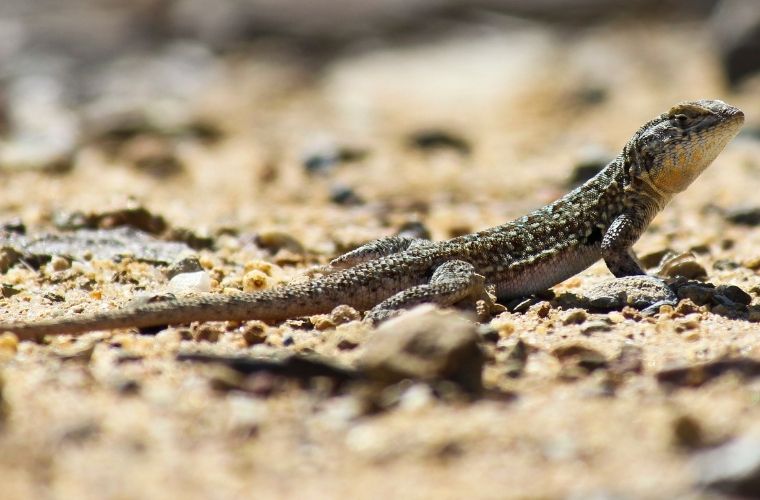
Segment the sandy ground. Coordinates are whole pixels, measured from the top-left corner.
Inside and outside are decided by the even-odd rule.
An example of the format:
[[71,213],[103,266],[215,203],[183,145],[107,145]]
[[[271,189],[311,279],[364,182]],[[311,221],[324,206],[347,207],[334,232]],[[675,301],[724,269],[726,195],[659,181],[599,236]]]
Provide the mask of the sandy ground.
[[[397,404],[367,413],[355,391],[330,392],[317,381],[303,385],[287,380],[239,380],[224,369],[175,361],[177,352],[253,355],[316,352],[351,366],[371,329],[357,321],[321,329],[290,323],[279,325],[192,325],[145,336],[129,330],[56,338],[40,344],[0,338],[0,497],[14,498],[662,498],[710,496],[698,488],[697,455],[734,439],[760,435],[760,382],[730,373],[697,387],[665,386],[655,376],[664,370],[738,355],[760,361],[757,324],[699,308],[687,315],[670,311],[650,317],[617,312],[589,314],[579,325],[567,320],[568,311],[538,305],[523,313],[505,312],[491,321],[499,337],[484,342],[486,388],[505,397],[442,401],[423,383],[407,383]],[[729,93],[700,24],[615,25],[559,34],[529,26],[513,31],[492,29],[413,46],[366,48],[317,68],[264,45],[247,57],[229,56],[208,62],[198,84],[173,101],[150,102],[161,123],[202,123],[216,128],[222,137],[209,141],[153,132],[109,154],[101,139],[82,140],[67,172],[16,171],[2,173],[1,220],[21,219],[31,236],[52,230],[56,217],[69,212],[101,213],[139,204],[171,225],[213,237],[214,248],[196,251],[218,294],[226,289],[275,286],[361,242],[392,234],[407,222],[421,221],[437,240],[495,225],[563,195],[575,165],[587,159],[614,155],[641,123],[684,99],[720,98],[745,110],[748,130],[760,125],[760,81]],[[760,185],[760,141],[748,132],[737,138],[702,177],[659,216],[635,248],[643,255],[668,248],[678,252],[693,250],[714,285],[738,285],[758,304],[760,228],[729,223],[722,211],[755,206]],[[2,299],[3,320],[23,320],[122,307],[139,294],[168,291],[164,267],[127,258],[117,262],[95,259],[12,266],[0,279],[17,293]],[[641,370],[624,373],[611,385],[607,369],[568,376],[554,349],[571,344],[584,345],[613,361],[626,345],[641,348]],[[423,130],[442,130],[467,142],[469,153],[446,148],[411,148],[408,138]],[[364,153],[316,174],[304,169],[304,158],[344,148]],[[520,339],[531,347],[523,375],[513,378],[504,375],[503,356]],[[287,234],[302,245],[303,252],[273,251],[256,244],[256,234]],[[599,264],[554,289],[561,294],[610,276]],[[169,174],[135,164],[153,148],[180,166]],[[342,204],[329,201],[339,189],[350,190],[362,201]],[[273,265],[261,282],[250,284],[264,261]]]

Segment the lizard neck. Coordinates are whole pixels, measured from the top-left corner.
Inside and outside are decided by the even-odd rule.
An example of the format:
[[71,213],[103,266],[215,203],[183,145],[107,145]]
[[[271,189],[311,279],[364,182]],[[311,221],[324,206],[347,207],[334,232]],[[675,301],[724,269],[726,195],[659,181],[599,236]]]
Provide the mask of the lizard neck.
[[650,221],[673,198],[673,193],[669,193],[657,187],[649,172],[643,165],[642,156],[635,145],[629,142],[623,150],[618,160],[622,168],[620,173],[624,187],[624,198],[626,207],[635,211]]

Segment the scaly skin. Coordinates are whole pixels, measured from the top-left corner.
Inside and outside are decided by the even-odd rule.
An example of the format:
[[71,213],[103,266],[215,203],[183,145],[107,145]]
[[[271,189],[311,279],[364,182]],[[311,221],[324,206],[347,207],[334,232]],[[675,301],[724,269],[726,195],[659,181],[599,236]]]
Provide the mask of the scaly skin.
[[631,249],[653,218],[675,194],[684,190],[715,158],[740,129],[745,117],[741,111],[716,99],[681,103],[641,127],[625,146],[621,154],[593,178],[560,199],[521,218],[493,228],[438,243],[408,238],[387,238],[370,243],[333,260],[326,275],[304,283],[286,285],[266,292],[228,296],[216,295],[151,304],[87,316],[25,324],[0,324],[0,331],[12,331],[22,339],[33,339],[48,335],[217,320],[283,320],[294,317],[328,312],[342,303],[368,312],[367,319],[379,321],[418,303],[431,302],[446,306],[484,296],[484,286],[492,286],[500,300],[539,292],[583,270],[601,258],[616,277],[645,274]]

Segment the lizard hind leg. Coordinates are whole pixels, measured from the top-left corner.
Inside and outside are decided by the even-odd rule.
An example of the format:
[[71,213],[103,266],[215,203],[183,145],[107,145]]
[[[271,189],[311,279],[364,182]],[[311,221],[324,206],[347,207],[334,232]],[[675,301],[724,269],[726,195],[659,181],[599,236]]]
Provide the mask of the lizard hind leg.
[[432,241],[421,238],[414,238],[402,236],[393,236],[371,241],[332,260],[325,271],[335,271],[349,268],[359,264],[404,251],[434,245]]
[[485,287],[485,278],[477,273],[473,265],[467,262],[459,260],[451,260],[437,267],[431,278],[429,283],[412,287],[398,293],[378,304],[368,312],[365,319],[375,324],[390,318],[398,314],[403,310],[424,303],[432,303],[444,307],[453,305],[466,299],[472,299],[473,303],[487,294]]

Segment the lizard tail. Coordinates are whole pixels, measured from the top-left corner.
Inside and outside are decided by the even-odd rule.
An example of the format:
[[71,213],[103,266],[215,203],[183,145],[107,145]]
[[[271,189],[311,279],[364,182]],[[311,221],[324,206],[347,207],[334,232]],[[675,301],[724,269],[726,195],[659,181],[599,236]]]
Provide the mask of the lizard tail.
[[195,321],[239,321],[255,319],[270,321],[279,321],[294,317],[328,312],[334,307],[339,305],[340,301],[328,301],[323,297],[316,297],[307,289],[294,290],[288,286],[254,294],[222,295],[172,300],[141,305],[122,309],[66,318],[56,318],[28,323],[0,324],[0,332],[12,332],[21,340],[39,340],[48,335],[75,335],[93,331],[135,327],[147,327],[189,323]]

